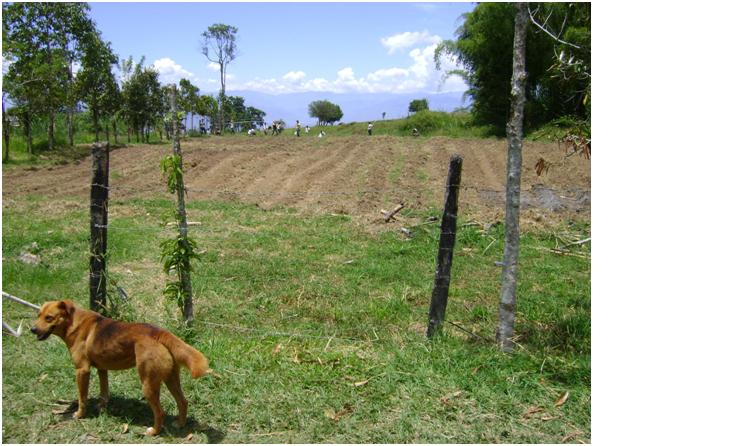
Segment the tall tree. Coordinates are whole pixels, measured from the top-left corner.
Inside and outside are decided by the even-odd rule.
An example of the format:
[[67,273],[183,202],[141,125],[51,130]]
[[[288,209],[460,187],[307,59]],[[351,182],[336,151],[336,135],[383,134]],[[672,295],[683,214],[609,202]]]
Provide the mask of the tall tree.
[[158,72],[151,67],[143,68],[143,58],[140,63],[136,65],[128,79],[123,85],[122,95],[126,120],[136,133],[137,140],[149,142],[149,136],[151,128],[162,119],[166,106],[166,101],[161,84],[158,79]]
[[499,322],[496,334],[497,340],[503,350],[509,352],[513,350],[514,323],[515,317],[520,231],[519,217],[522,156],[522,147],[524,112],[526,96],[526,40],[529,20],[528,3],[517,3],[514,30],[512,75],[511,84],[511,101],[510,118],[507,124],[508,146],[506,192],[505,239],[502,274],[502,281],[499,312]]
[[85,3],[58,3],[54,5],[59,9],[57,13],[63,18],[62,22],[63,26],[59,31],[66,58],[66,71],[67,81],[66,96],[67,130],[69,145],[74,146],[74,114],[77,108],[77,89],[75,83],[74,66],[84,57],[85,47],[84,42],[95,39],[98,34],[92,21],[88,16],[89,6]]
[[66,62],[63,44],[59,31],[63,26],[60,22],[62,18],[57,14],[58,8],[50,3],[21,3],[3,4],[4,12],[3,16],[5,36],[4,41],[4,54],[6,42],[8,59],[11,63],[9,70],[9,78],[19,83],[27,76],[32,76],[38,81],[28,88],[23,88],[16,92],[19,99],[27,104],[27,112],[46,111],[48,122],[48,149],[54,149],[54,125],[55,115],[65,100],[66,76]]
[[67,121],[70,144],[73,144],[73,113],[76,108],[77,101],[75,96],[73,67],[80,61],[82,56],[81,43],[89,34],[94,32],[94,25],[87,15],[89,8],[86,3],[43,3],[17,2],[3,6],[4,47],[3,53],[15,68],[9,71],[15,71],[8,80],[24,80],[22,76],[32,74],[39,82],[24,91],[16,91],[15,98],[32,105],[27,111],[43,110],[47,117],[49,149],[53,149],[55,142],[55,115],[65,106],[67,110]]
[[221,88],[219,96],[219,102],[220,106],[219,115],[219,120],[220,132],[224,127],[224,104],[226,92],[225,86],[226,82],[226,73],[228,64],[234,60],[237,56],[236,34],[238,30],[236,27],[223,24],[213,24],[202,34],[203,40],[201,44],[201,50],[203,55],[212,62],[218,64],[219,68]]
[[84,49],[83,68],[78,74],[78,89],[81,97],[86,103],[92,115],[95,137],[95,141],[99,141],[100,117],[108,117],[112,115],[116,104],[119,100],[119,91],[117,83],[112,71],[112,66],[117,64],[117,57],[113,52],[109,43],[102,40],[100,35],[95,33],[83,42]]
[[3,76],[3,91],[8,93],[9,98],[13,104],[12,112],[21,119],[26,138],[27,152],[33,155],[33,145],[32,124],[37,113],[40,109],[43,93],[41,87],[41,77],[35,70],[37,49],[30,32],[22,24],[30,22],[25,9],[20,6],[3,3],[3,42],[2,51],[4,60],[9,62],[8,70]]

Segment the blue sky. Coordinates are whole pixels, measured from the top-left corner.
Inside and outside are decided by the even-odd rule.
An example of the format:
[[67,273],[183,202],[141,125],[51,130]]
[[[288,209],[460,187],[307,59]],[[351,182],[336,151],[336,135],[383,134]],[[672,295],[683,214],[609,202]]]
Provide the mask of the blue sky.
[[[145,55],[147,65],[154,65],[164,82],[174,82],[183,76],[189,79],[207,93],[219,90],[219,74],[200,51],[201,34],[210,24],[223,23],[238,27],[239,55],[228,68],[227,91],[249,90],[275,94],[311,91],[342,93],[391,93],[438,92],[441,74],[434,69],[433,50],[440,40],[454,38],[460,15],[473,9],[473,3],[175,3],[91,3],[91,16],[116,53],[125,58],[131,55],[136,60]],[[441,85],[441,91],[464,91],[465,85],[456,76]],[[447,68],[452,68],[452,61],[446,60]]]

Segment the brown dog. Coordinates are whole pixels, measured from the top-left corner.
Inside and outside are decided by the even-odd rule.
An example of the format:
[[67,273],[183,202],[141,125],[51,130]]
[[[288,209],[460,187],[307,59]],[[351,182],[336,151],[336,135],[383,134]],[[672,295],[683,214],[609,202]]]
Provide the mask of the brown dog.
[[146,430],[145,435],[157,435],[161,430],[164,414],[159,401],[161,383],[165,383],[175,399],[178,407],[178,426],[183,427],[186,421],[188,404],[181,389],[179,370],[182,365],[189,369],[193,378],[199,378],[210,372],[207,359],[198,351],[167,331],[149,324],[119,322],[102,316],[98,313],[77,307],[70,300],[46,302],[40,309],[37,320],[31,332],[37,335],[38,340],[45,340],[52,334],[59,336],[68,346],[76,371],[76,379],[78,390],[78,408],[73,417],[77,419],[84,416],[87,402],[90,372],[91,367],[97,367],[100,381],[100,408],[104,409],[109,399],[108,370],[120,370],[136,367],[142,383],[143,392],[153,411],[155,424]]

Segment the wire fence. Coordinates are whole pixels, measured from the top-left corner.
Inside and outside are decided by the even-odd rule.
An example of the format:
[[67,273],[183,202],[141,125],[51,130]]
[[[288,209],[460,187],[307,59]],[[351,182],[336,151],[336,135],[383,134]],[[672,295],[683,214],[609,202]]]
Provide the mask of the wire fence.
[[[349,190],[317,190],[311,189],[292,191],[281,190],[277,191],[268,190],[264,191],[244,192],[239,192],[226,189],[212,189],[185,187],[186,192],[205,193],[227,193],[244,196],[279,195],[287,194],[300,195],[337,195],[341,196],[362,195],[372,193],[379,193],[383,194],[394,193],[422,193],[426,192],[437,193],[444,193],[443,188],[434,187],[418,188],[376,188]],[[485,185],[468,185],[465,184],[458,186],[460,190],[473,190],[479,192],[498,192],[502,190]],[[108,186],[100,184],[92,183],[91,186],[101,187],[110,190],[116,190],[139,191],[139,187],[121,186]],[[161,185],[162,190],[165,186]]]

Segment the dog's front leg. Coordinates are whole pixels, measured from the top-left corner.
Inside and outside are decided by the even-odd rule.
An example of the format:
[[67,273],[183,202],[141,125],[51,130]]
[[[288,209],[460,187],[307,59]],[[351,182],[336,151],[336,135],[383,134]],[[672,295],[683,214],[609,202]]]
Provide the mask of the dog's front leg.
[[98,369],[98,373],[100,385],[100,399],[98,407],[101,412],[106,410],[109,399],[109,392],[108,371],[103,369]]
[[84,417],[86,410],[86,405],[88,397],[88,392],[90,373],[90,368],[88,366],[76,369],[76,379],[78,390],[78,410],[74,414],[74,419],[79,419]]

